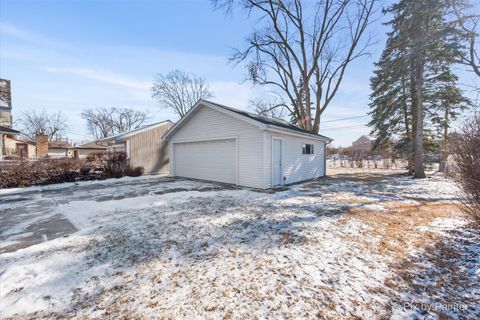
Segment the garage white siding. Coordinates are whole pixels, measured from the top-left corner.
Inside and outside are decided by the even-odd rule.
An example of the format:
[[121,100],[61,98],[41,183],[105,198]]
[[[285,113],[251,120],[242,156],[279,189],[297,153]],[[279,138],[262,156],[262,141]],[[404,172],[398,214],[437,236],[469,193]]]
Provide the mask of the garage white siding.
[[236,139],[229,139],[227,140],[218,140],[198,142],[174,143],[173,148],[174,157],[175,161],[174,166],[175,175],[177,176],[216,181],[235,184],[237,181],[237,165],[236,161],[237,155]]
[[52,158],[61,158],[68,157],[68,151],[67,149],[59,148],[49,148],[48,151],[48,156]]
[[[255,187],[261,188],[265,188],[263,172],[264,168],[264,142],[263,144],[264,133],[255,126],[223,113],[208,107],[200,106],[192,117],[176,131],[170,140],[173,150],[176,143],[181,142],[198,142],[208,140],[232,138],[237,138],[238,147],[238,183],[239,185]],[[203,159],[196,158],[195,154],[191,153],[189,156],[192,162],[192,167],[199,167],[202,163]],[[172,175],[179,175],[176,171],[175,165],[179,160],[174,156],[171,165]],[[222,156],[215,153],[214,156]]]
[[[283,157],[282,166],[283,176],[286,177],[285,182],[287,184],[293,183],[310,179],[323,176],[325,175],[325,164],[324,162],[325,142],[317,139],[310,139],[307,137],[299,137],[286,134],[280,134],[267,132],[267,137],[267,174],[264,183],[271,185],[272,174],[271,163],[271,159],[272,137],[279,138],[283,140]],[[314,154],[308,155],[302,154],[302,148],[303,144],[314,144]]]

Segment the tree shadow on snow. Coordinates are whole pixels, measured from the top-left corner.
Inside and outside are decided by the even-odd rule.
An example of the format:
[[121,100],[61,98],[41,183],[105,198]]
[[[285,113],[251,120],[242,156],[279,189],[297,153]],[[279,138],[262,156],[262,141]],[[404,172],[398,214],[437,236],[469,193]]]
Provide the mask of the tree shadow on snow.
[[[88,294],[82,293],[82,287],[100,286],[99,277],[113,277],[115,273],[134,270],[141,265],[146,265],[157,260],[169,261],[181,268],[189,264],[195,264],[216,258],[215,252],[229,249],[234,246],[245,252],[262,252],[286,246],[301,246],[305,238],[305,229],[323,219],[331,219],[348,212],[351,207],[338,204],[329,204],[323,201],[300,204],[290,200],[296,197],[323,197],[333,193],[348,191],[357,196],[364,196],[367,191],[369,198],[384,201],[386,196],[395,197],[393,193],[385,192],[381,189],[395,183],[391,176],[380,175],[364,179],[351,179],[351,176],[339,176],[316,180],[292,187],[288,190],[251,202],[227,194],[214,197],[191,197],[187,201],[146,208],[134,213],[124,212],[125,222],[119,215],[117,223],[99,226],[93,233],[97,236],[84,248],[85,256],[78,263],[86,265],[86,269],[97,270],[104,266],[111,270],[110,274],[98,274],[85,278],[79,277],[74,292],[70,315],[75,314],[82,305],[95,305],[102,294],[102,290],[94,290]],[[54,281],[59,282],[72,280],[67,270]],[[424,290],[413,287],[413,282],[402,279],[404,285],[411,286],[411,290]],[[425,277],[432,270],[421,270]],[[464,246],[461,250],[468,250],[468,246]]]
[[480,242],[479,223],[473,222],[463,227],[447,231],[443,239],[429,246],[417,254],[412,255],[397,263],[393,264],[391,269],[395,271],[395,276],[386,280],[386,285],[393,289],[394,293],[391,301],[396,307],[412,313],[421,318],[458,319],[480,319],[480,290],[478,286],[480,279]]

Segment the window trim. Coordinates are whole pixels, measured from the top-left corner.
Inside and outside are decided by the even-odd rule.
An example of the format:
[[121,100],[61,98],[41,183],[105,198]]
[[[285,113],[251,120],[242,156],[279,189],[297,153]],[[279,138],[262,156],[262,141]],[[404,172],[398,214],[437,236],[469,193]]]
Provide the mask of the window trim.
[[[302,146],[302,154],[305,155],[311,155],[315,154],[314,151],[314,144],[308,143],[303,143]],[[307,149],[308,147],[308,151]]]

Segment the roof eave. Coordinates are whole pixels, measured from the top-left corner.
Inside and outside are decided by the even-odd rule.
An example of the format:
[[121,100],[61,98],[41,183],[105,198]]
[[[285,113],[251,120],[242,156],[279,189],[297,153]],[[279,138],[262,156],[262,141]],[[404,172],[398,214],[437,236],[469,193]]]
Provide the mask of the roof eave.
[[171,138],[171,137],[196,111],[202,105],[234,117],[243,121],[251,124],[257,126],[261,130],[267,130],[294,135],[301,136],[324,141],[328,143],[334,141],[331,138],[320,135],[313,133],[302,132],[300,131],[287,128],[272,124],[266,124],[259,121],[235,112],[230,110],[226,107],[220,107],[214,103],[204,100],[199,100],[181,119],[166,132],[163,138],[167,140]]
[[312,134],[301,132],[294,130],[286,128],[279,127],[274,125],[268,125],[266,130],[282,133],[284,133],[292,135],[303,136],[308,137],[314,139],[325,141],[329,143],[333,141],[334,140],[328,137],[317,135],[313,133]]
[[123,133],[96,140],[96,142],[111,142],[109,141],[115,142],[119,142],[123,141],[123,139],[127,138],[135,134],[137,134],[143,131],[149,130],[158,127],[156,126],[161,126],[166,124],[168,123],[172,124],[174,123],[170,120],[166,120],[141,128],[134,129]]
[[162,139],[170,139],[174,132],[178,130],[195,112],[200,106],[205,106],[231,116],[240,120],[251,124],[255,126],[259,127],[259,129],[263,130],[267,129],[267,125],[256,120],[251,119],[240,114],[234,112],[225,108],[222,108],[208,101],[204,100],[199,100],[187,113],[187,114],[182,117],[170,130],[166,132]]

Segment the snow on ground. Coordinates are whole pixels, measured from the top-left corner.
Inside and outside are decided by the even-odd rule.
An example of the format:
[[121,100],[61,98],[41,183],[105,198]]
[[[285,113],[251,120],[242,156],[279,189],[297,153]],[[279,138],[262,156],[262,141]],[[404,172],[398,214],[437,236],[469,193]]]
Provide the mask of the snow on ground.
[[[459,190],[450,179],[437,176],[422,180],[384,174],[345,174],[289,187],[286,191],[267,193],[249,189],[225,189],[211,184],[187,180],[152,183],[140,179],[92,190],[87,198],[88,188],[75,193],[56,188],[55,205],[47,214],[66,216],[79,231],[73,234],[9,253],[0,254],[0,317],[47,318],[51,317],[212,318],[385,318],[474,318],[480,316],[479,290],[475,284],[480,280],[479,237],[471,227],[471,221],[461,214],[456,205]],[[17,190],[11,197],[22,197],[22,190]]]

